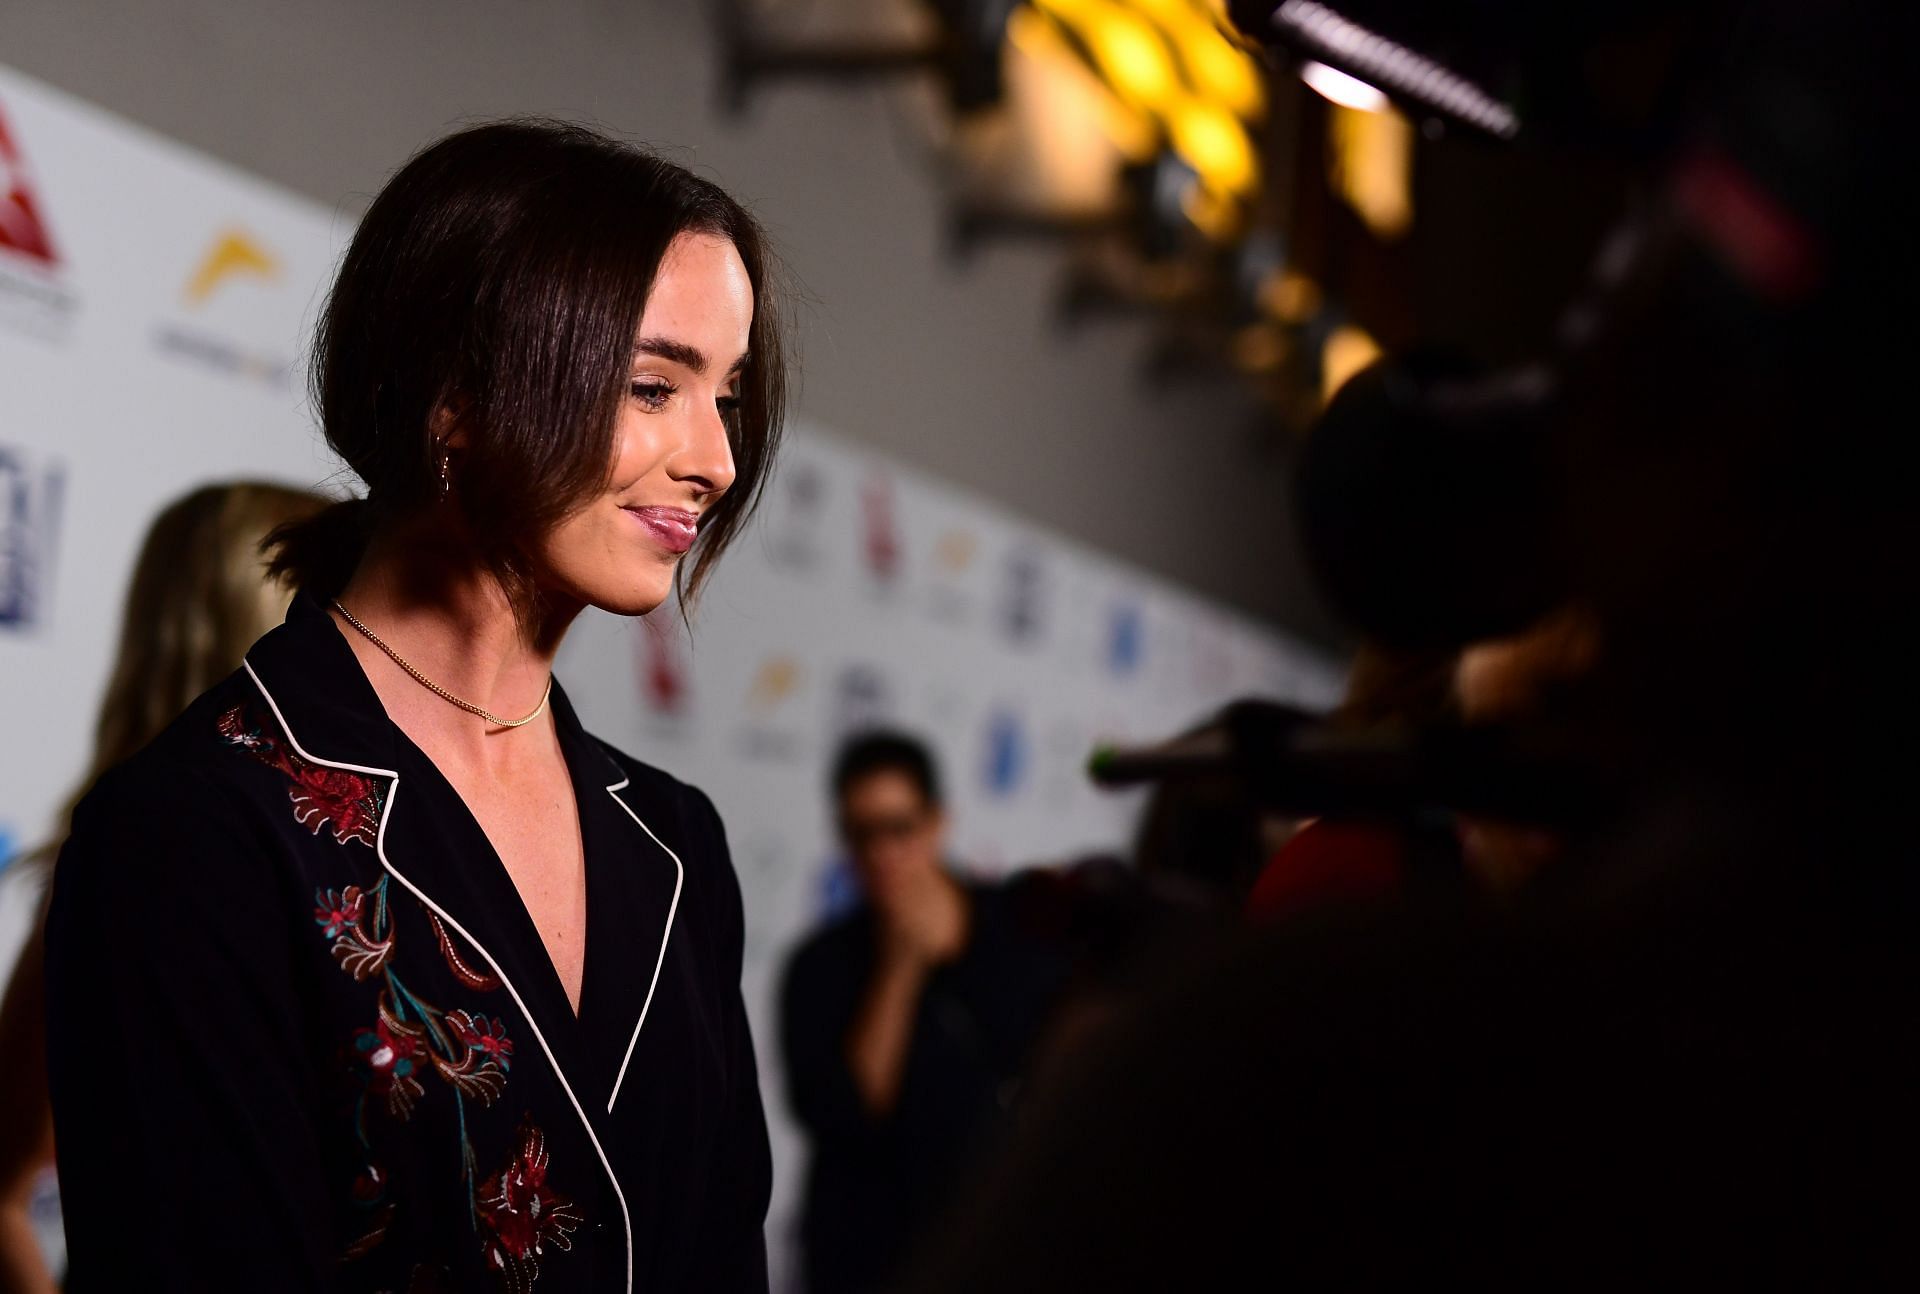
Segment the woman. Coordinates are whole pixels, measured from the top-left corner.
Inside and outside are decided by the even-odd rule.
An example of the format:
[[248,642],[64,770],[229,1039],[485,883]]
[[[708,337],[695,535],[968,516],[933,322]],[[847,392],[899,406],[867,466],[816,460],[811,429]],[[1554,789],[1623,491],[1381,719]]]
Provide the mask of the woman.
[[301,587],[286,620],[143,754],[107,775],[77,813],[49,917],[50,1052],[74,1289],[763,1290],[770,1155],[741,995],[742,908],[719,819],[704,795],[588,737],[549,668],[568,625],[588,605],[631,616],[653,611],[683,581],[690,599],[743,522],[773,457],[783,398],[780,337],[768,304],[770,263],[754,220],[720,189],[667,162],[578,127],[505,122],[452,135],[410,161],[375,200],[348,249],[316,339],[314,388],[327,440],[366,484],[367,495],[279,533],[276,561]]
[[[284,617],[291,591],[267,575],[260,542],[273,528],[315,513],[326,501],[317,494],[266,483],[242,481],[201,487],[168,505],[151,524],[138,557],[127,596],[118,651],[96,726],[94,756],[80,789],[148,743],[198,695],[232,671],[252,642]],[[52,1119],[45,1080],[44,929],[36,922],[0,1005],[0,1126],[0,1290],[50,1294],[58,1288],[41,1252],[28,1206],[53,1155]],[[30,866],[50,862],[58,847],[51,846],[26,860]],[[61,816],[62,827],[71,822],[71,804]]]

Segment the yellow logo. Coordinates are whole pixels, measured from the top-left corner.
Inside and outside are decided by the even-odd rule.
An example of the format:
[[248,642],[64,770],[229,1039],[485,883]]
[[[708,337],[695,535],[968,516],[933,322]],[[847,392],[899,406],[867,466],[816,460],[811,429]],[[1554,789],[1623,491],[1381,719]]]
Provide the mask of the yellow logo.
[[208,249],[186,285],[185,295],[189,303],[197,306],[203,303],[228,279],[237,275],[247,275],[270,280],[278,277],[281,265],[275,256],[247,234],[238,230],[229,230],[222,233]]
[[960,574],[971,566],[977,550],[977,539],[967,531],[955,529],[944,532],[936,543],[936,559],[941,568],[952,574]]
[[775,656],[766,660],[759,669],[749,691],[749,703],[757,709],[766,710],[775,707],[792,694],[799,684],[800,666],[791,656]]

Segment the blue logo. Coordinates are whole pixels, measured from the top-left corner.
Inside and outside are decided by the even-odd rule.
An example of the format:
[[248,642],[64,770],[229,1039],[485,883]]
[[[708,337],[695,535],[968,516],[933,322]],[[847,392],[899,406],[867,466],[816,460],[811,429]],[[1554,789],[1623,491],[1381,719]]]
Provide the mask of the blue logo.
[[850,912],[864,900],[864,893],[852,865],[844,856],[835,856],[824,863],[817,879],[816,908],[818,921],[823,924],[833,921]]
[[47,612],[64,477],[57,465],[47,464],[36,469],[24,452],[0,445],[0,628],[23,629],[42,623]]
[[999,797],[1011,796],[1019,789],[1025,778],[1030,761],[1027,737],[1018,715],[1009,710],[999,710],[989,720],[986,742],[985,785],[990,794]]
[[1107,660],[1109,668],[1115,675],[1125,676],[1137,673],[1143,661],[1145,632],[1143,616],[1138,605],[1122,604],[1113,609],[1109,625]]
[[1038,552],[1017,547],[1007,558],[1002,608],[1002,625],[1009,639],[1016,644],[1026,644],[1038,640],[1044,627],[1044,569]]

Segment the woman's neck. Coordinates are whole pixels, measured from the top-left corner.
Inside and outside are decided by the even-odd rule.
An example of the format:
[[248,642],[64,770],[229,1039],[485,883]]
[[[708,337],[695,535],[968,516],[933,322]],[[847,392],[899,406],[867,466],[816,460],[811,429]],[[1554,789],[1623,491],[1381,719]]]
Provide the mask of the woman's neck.
[[[338,600],[412,667],[450,693],[501,718],[516,719],[535,710],[544,696],[559,643],[581,607],[543,606],[531,623],[521,623],[496,575],[458,554],[443,552],[426,537],[375,538]],[[422,724],[440,738],[478,745],[515,729],[496,729],[423,688],[365,636],[339,618],[334,616],[391,716],[410,732]]]

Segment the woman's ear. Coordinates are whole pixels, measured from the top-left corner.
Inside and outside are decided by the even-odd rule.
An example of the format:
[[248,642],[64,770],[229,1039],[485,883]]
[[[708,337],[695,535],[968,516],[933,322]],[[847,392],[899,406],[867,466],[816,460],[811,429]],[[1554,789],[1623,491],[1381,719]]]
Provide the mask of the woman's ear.
[[468,446],[467,416],[468,402],[462,397],[454,396],[443,402],[435,409],[430,422],[430,434],[434,444],[444,450],[464,451]]

